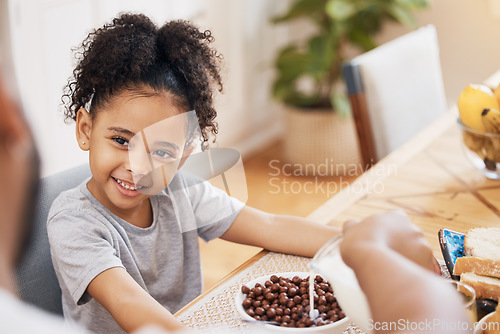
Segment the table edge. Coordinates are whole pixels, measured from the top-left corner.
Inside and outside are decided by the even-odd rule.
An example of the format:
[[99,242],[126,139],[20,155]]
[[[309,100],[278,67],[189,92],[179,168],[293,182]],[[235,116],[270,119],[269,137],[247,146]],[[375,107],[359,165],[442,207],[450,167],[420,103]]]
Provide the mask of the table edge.
[[174,316],[177,317],[181,315],[186,311],[192,306],[196,304],[198,301],[209,293],[217,289],[228,281],[260,259],[270,252],[266,250],[262,250],[253,256],[236,268],[231,272],[211,287],[206,291],[201,294],[187,304],[175,313],[174,312]]

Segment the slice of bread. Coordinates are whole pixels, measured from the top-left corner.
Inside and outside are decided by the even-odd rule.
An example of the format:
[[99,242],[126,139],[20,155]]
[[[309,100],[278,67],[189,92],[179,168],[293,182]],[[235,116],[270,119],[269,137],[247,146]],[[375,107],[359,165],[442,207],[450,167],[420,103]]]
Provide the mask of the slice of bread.
[[457,258],[453,271],[453,275],[461,276],[461,274],[471,272],[480,275],[489,276],[493,277],[500,278],[500,260],[493,260],[480,258],[476,257],[467,256],[463,257]]
[[486,298],[491,299],[498,300],[500,296],[500,279],[479,275],[473,273],[467,272],[469,273],[463,273],[460,278],[460,281],[474,288],[476,294],[476,298]]
[[482,227],[478,228],[475,228],[468,230],[465,236],[464,241],[464,254],[467,256],[472,256],[481,258],[485,259],[496,260],[500,260],[500,228],[486,227]]

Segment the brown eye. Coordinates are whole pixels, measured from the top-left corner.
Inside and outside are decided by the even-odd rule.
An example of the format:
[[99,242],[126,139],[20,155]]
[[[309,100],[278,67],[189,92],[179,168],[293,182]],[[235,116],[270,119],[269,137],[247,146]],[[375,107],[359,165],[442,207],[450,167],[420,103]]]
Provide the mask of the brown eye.
[[125,146],[123,145],[128,145],[128,141],[125,139],[121,137],[113,137],[112,139],[120,145]]
[[175,156],[171,153],[167,151],[163,150],[154,150],[156,151],[152,152],[153,156],[154,156],[158,159],[162,160],[173,159],[174,157]]

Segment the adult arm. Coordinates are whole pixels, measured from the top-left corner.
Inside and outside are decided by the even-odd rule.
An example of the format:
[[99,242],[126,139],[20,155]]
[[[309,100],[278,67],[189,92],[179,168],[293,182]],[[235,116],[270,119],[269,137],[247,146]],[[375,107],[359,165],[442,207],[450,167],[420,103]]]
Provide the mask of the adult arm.
[[[471,333],[470,329],[465,328],[462,332],[456,325],[460,324],[467,328],[468,320],[461,298],[449,283],[433,272],[434,262],[432,252],[421,231],[410,222],[406,215],[401,212],[390,212],[370,217],[359,223],[346,223],[341,250],[343,259],[355,272],[361,287],[368,299],[374,323],[382,324],[399,323],[406,325],[395,332],[414,333]],[[468,328],[473,328],[469,323]],[[390,332],[384,329],[384,333]]]

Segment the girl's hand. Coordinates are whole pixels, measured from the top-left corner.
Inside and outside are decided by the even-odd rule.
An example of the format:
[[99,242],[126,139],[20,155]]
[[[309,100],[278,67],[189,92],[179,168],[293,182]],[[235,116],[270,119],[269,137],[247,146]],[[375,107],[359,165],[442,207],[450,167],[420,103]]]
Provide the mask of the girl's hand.
[[349,221],[344,224],[343,231],[343,241],[341,245],[341,254],[346,264],[353,268],[363,263],[366,259],[367,255],[376,251],[391,251],[395,252],[427,269],[432,270],[439,274],[441,273],[439,265],[433,256],[432,251],[423,234],[419,228],[412,224],[404,212],[400,211],[392,211],[375,215],[367,218],[362,221]]

